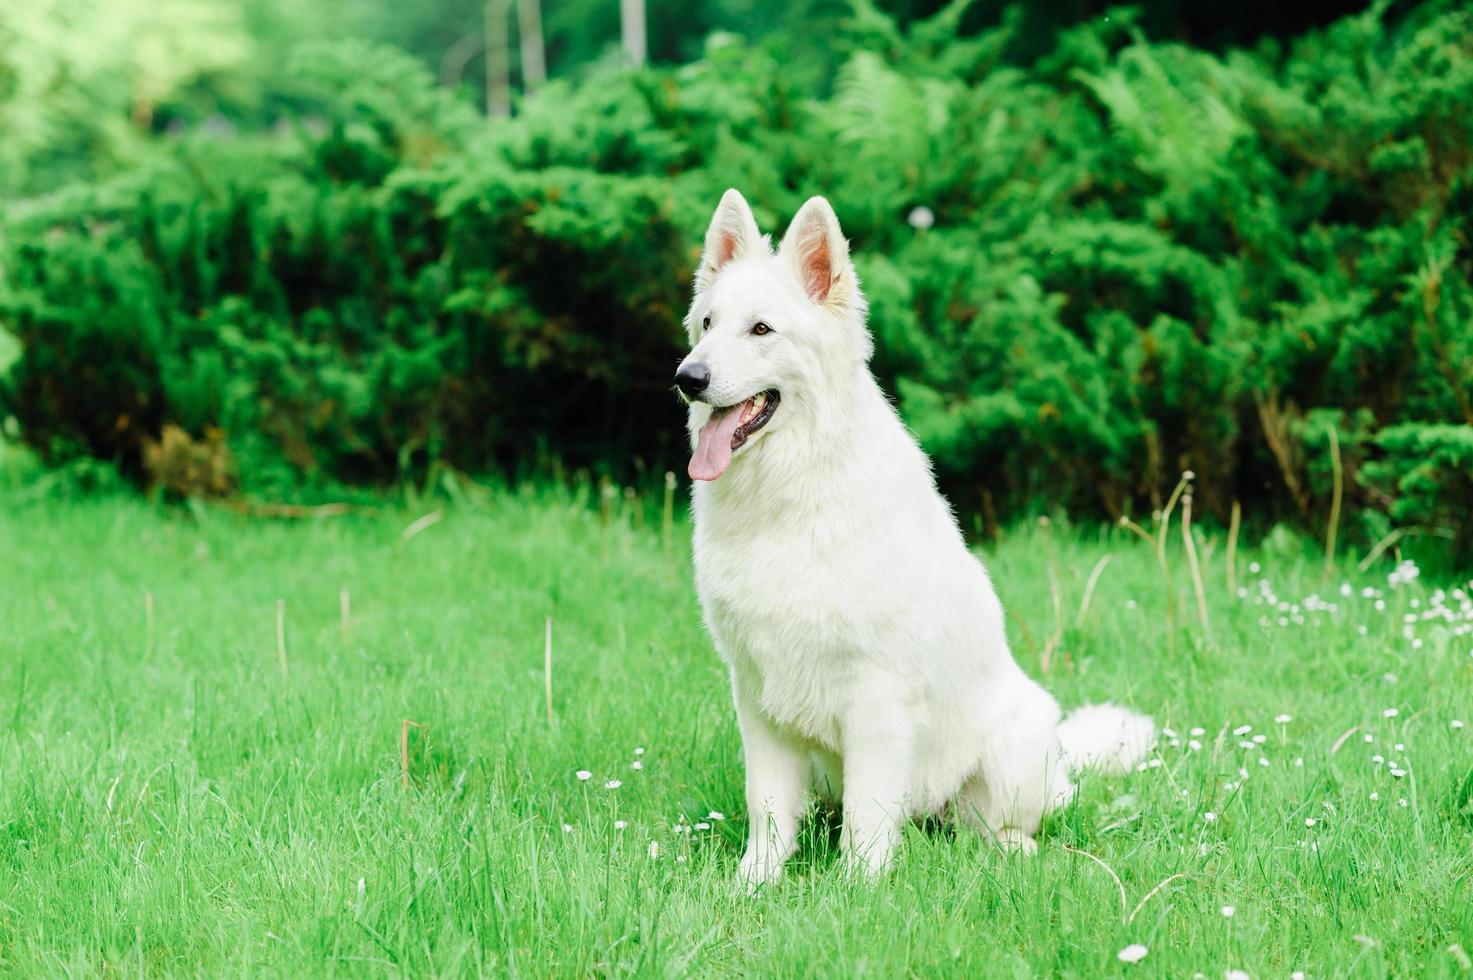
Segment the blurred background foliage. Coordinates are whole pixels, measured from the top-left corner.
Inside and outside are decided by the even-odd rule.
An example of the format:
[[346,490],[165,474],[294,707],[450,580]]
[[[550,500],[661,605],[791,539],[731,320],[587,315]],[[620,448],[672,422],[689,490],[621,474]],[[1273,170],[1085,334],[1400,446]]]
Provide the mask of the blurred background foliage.
[[1224,520],[1235,499],[1256,519],[1291,519],[1322,531],[1339,470],[1350,534],[1374,540],[1398,525],[1473,544],[1473,14],[1456,2],[1325,6],[1153,2],[1137,6],[842,1],[648,3],[648,65],[632,66],[620,47],[620,4],[574,0],[540,5],[548,82],[536,86],[513,50],[511,117],[486,119],[481,47],[488,8],[517,21],[509,4],[171,0],[0,0],[0,357],[13,361],[0,384],[6,431],[55,466],[114,464],[126,477],[188,493],[303,498],[456,470],[530,475],[587,467],[628,480],[683,467],[683,417],[668,390],[700,235],[723,188],[739,186],[772,232],[813,192],[830,196],[855,247],[878,345],[874,365],[960,508],[982,527],[1041,510],[1115,517],[1157,508],[1185,468],[1197,472],[1199,505]]

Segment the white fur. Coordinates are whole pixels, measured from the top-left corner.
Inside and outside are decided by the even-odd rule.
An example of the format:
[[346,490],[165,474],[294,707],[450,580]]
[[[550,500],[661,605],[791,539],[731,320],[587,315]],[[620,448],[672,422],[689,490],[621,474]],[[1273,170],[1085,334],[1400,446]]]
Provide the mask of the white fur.
[[[864,301],[836,217],[822,197],[806,202],[774,255],[739,193],[728,190],[712,219],[687,325],[694,348],[686,360],[708,365],[712,384],[690,408],[692,442],[715,406],[731,405],[771,387],[782,396],[772,420],[738,449],[725,475],[693,487],[695,578],[707,626],[729,669],[745,753],[749,841],[740,872],[748,884],[776,879],[792,850],[809,791],[842,804],[845,859],[851,868],[877,873],[890,865],[904,820],[942,812],[984,828],[1006,845],[1031,851],[1044,813],[1072,797],[1071,765],[1130,768],[1145,754],[1154,730],[1150,719],[1109,705],[1082,709],[1062,723],[1055,698],[1022,672],[1008,649],[1001,606],[983,566],[966,547],[947,503],[936,490],[928,460],[882,393],[866,366],[871,348]],[[750,332],[759,320],[773,329],[763,337]]]

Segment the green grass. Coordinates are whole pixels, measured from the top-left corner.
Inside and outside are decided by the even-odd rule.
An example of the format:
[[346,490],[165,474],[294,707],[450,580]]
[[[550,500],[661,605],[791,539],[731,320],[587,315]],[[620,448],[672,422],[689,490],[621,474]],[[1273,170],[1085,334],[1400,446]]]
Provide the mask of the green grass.
[[[1087,779],[1076,804],[1050,821],[1037,858],[1004,857],[972,833],[912,827],[895,872],[875,885],[846,881],[835,862],[832,831],[813,822],[790,878],[752,898],[733,887],[744,822],[740,746],[721,667],[700,627],[681,528],[667,557],[657,528],[568,492],[540,491],[445,507],[444,519],[404,542],[400,532],[434,504],[316,522],[260,522],[209,509],[196,517],[124,497],[43,501],[10,491],[0,510],[0,972],[7,974],[522,975],[1221,976],[1230,968],[1266,977],[1456,976],[1473,950],[1473,833],[1468,798],[1473,726],[1473,642],[1453,596],[1454,621],[1417,621],[1415,649],[1401,622],[1434,606],[1434,582],[1388,588],[1389,561],[1351,584],[1383,589],[1387,608],[1322,583],[1314,556],[1239,554],[1247,602],[1227,594],[1221,541],[1202,541],[1213,642],[1202,641],[1177,532],[1170,551],[1181,628],[1169,646],[1164,588],[1151,551],[1117,530],[1018,530],[988,555],[1019,658],[1066,703],[1119,698],[1152,713],[1180,737],[1162,739],[1158,766],[1120,779]],[[1266,622],[1250,560],[1282,600],[1299,604],[1305,624]],[[547,721],[543,690],[543,629],[554,617],[554,724]],[[1083,624],[1075,623],[1089,571],[1111,552]],[[1051,568],[1065,625],[1045,674],[1039,657],[1056,630]],[[410,785],[402,785],[399,742],[404,718],[426,725],[409,733]],[[278,668],[276,601],[285,599],[287,673]],[[1150,953],[1131,967],[1115,955],[1137,941]],[[1339,609],[1304,612],[1303,598],[1316,591]],[[352,622],[340,627],[340,589],[351,595]],[[1267,740],[1241,748],[1238,725]],[[677,833],[681,818],[711,827]],[[1400,780],[1373,753],[1405,768]]]

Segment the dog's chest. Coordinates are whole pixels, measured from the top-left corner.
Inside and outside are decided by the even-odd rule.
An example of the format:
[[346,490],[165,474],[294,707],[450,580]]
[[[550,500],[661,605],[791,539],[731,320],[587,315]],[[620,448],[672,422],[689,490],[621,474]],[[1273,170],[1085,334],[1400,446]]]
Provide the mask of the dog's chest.
[[863,600],[875,571],[846,549],[823,549],[808,535],[786,534],[776,529],[767,533],[748,533],[726,539],[719,535],[698,535],[696,548],[697,586],[706,619],[720,654],[730,662],[765,714],[809,739],[832,747],[845,706],[855,663],[874,642],[876,609]]

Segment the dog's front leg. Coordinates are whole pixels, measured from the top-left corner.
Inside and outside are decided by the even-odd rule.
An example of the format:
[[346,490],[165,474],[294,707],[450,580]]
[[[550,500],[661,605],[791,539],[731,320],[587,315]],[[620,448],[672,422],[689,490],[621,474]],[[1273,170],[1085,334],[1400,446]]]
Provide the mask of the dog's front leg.
[[843,774],[843,827],[840,839],[848,869],[876,876],[889,868],[908,813],[907,799],[914,758],[914,725],[903,704],[895,699],[894,686],[882,682],[873,686],[874,697],[860,696],[847,714],[842,734]]
[[809,761],[804,748],[785,736],[751,703],[753,699],[744,694],[738,681],[734,677],[733,690],[743,742],[746,769],[745,780],[749,826],[748,845],[740,864],[740,878],[749,888],[779,879],[784,863],[795,849],[799,821],[803,810]]

